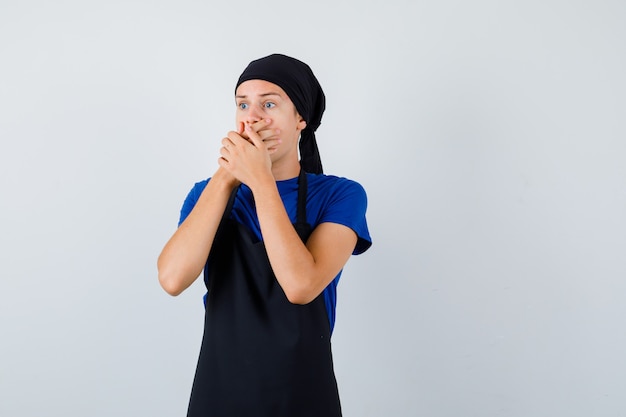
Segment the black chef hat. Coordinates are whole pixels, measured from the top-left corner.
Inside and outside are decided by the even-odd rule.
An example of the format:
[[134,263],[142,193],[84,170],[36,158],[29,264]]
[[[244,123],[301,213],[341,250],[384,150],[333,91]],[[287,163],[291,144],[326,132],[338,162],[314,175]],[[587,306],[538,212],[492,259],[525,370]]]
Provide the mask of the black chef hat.
[[322,116],[325,109],[325,96],[317,79],[308,65],[294,58],[279,54],[273,54],[253,61],[248,65],[239,78],[236,88],[245,81],[258,79],[270,82],[282,88],[294,104],[297,111],[306,122],[306,127],[301,131],[300,146],[301,166],[304,171],[319,174],[323,172],[321,161],[314,133],[321,123]]

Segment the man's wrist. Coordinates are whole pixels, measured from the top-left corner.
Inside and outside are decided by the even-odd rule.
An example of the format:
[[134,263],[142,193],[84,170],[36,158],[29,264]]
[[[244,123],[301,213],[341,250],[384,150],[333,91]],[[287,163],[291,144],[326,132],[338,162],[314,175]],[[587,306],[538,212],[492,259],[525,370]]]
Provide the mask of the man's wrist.
[[240,181],[238,180],[231,174],[221,167],[215,172],[215,173],[211,179],[211,181],[215,181],[218,187],[222,188],[226,191],[230,192],[240,184]]

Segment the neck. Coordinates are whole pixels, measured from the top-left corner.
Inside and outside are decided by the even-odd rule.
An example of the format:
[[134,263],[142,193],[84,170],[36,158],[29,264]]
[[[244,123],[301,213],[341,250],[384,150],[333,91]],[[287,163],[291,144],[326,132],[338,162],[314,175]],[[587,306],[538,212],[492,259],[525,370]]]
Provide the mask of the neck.
[[272,173],[276,181],[286,180],[297,177],[300,171],[300,164],[297,159],[292,162],[291,161],[287,164],[277,161],[272,165]]

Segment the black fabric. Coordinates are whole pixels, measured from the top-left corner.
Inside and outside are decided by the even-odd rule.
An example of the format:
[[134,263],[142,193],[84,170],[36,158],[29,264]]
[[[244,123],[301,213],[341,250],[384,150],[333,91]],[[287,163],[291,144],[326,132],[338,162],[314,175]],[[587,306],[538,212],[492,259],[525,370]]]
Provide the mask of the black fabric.
[[[188,417],[341,417],[341,410],[333,367],[330,339],[330,328],[322,294],[308,305],[295,305],[289,302],[272,271],[263,242],[258,242],[248,228],[228,218],[235,196],[236,190],[232,195],[214,241],[205,269],[205,282],[208,289],[204,333],[188,411]],[[306,176],[302,170],[299,180],[299,199],[298,220],[295,226],[302,241],[306,242],[312,228],[306,222],[306,208],[302,206],[306,200]]]
[[280,86],[290,98],[298,112],[307,123],[306,128],[301,132],[300,145],[301,165],[306,172],[321,174],[323,170],[314,131],[320,126],[325,107],[325,95],[317,79],[308,65],[294,58],[279,54],[273,54],[251,62],[239,77],[236,88],[245,81],[256,79],[267,81]]

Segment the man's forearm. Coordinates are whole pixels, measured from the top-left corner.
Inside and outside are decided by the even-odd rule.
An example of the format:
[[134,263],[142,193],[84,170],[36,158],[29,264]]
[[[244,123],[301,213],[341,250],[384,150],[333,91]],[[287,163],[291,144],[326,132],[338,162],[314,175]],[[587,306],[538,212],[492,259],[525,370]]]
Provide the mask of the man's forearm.
[[191,212],[166,244],[157,261],[159,281],[164,290],[172,295],[178,295],[192,284],[200,274],[205,264],[226,205],[231,192],[238,183],[228,175],[219,170],[208,183]]

